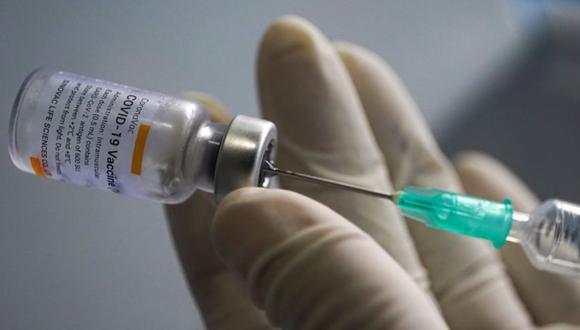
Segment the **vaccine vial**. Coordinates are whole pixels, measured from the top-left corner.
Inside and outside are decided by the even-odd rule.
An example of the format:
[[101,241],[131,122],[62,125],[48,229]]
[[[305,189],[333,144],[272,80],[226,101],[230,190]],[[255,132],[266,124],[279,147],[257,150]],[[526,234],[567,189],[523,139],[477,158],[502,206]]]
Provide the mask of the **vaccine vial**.
[[197,189],[213,192],[218,200],[233,190],[245,186],[268,186],[268,177],[261,175],[262,163],[274,157],[276,129],[272,122],[244,116],[236,116],[229,125],[210,122],[208,114],[201,104],[158,93],[62,71],[39,69],[30,74],[21,86],[14,104],[10,120],[10,155],[13,162],[19,169],[40,176],[167,203],[177,203],[186,199]]

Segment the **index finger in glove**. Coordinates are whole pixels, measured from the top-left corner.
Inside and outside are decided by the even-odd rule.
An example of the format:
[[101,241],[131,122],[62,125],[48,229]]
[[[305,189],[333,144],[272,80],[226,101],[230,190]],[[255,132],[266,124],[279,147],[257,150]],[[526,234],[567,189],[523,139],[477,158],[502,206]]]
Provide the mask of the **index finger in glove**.
[[[501,261],[487,242],[432,229],[412,221],[408,226],[423,264],[428,270],[433,292],[447,321],[452,328],[526,328],[530,321],[509,280],[503,269]],[[395,73],[377,56],[358,46],[342,43],[337,46],[357,90],[375,137],[386,159],[392,179],[398,189],[411,185],[459,191],[460,187],[453,169],[439,149],[432,135],[408,93]]]
[[219,206],[214,222],[212,233],[215,249],[228,267],[242,278],[255,303],[265,310],[272,323],[285,329],[435,329],[447,328],[428,295],[417,286],[403,269],[371,238],[332,210],[306,197],[289,191],[252,188],[243,188],[228,195]]
[[[516,289],[538,325],[560,322],[580,323],[580,279],[553,274],[535,269],[528,260],[520,245],[508,244],[502,249],[502,256],[505,261],[507,270],[514,282]],[[499,162],[491,157],[480,153],[463,153],[456,161],[456,167],[467,192],[485,198],[493,200],[500,200],[508,198],[512,201],[515,209],[524,212],[531,212],[538,204],[538,200],[534,195],[512,172]]]
[[[264,36],[259,50],[258,71],[259,93],[264,117],[276,123],[279,135],[278,152],[278,163],[280,167],[346,182],[383,191],[390,191],[390,186],[383,159],[374,140],[352,83],[337,53],[326,39],[314,26],[302,19],[294,17],[285,17],[274,22]],[[282,186],[301,193],[323,203],[347,218],[368,233],[420,282],[424,280],[424,273],[411,243],[409,235],[395,208],[387,201],[347,192],[281,178]]]

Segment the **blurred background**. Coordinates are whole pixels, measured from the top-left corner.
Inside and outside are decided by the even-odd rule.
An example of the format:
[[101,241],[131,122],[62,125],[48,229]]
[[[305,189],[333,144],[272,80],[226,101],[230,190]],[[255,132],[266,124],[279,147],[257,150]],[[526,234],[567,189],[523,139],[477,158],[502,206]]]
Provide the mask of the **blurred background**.
[[14,97],[23,78],[37,66],[49,66],[175,95],[188,90],[199,90],[216,96],[235,114],[258,115],[254,77],[255,51],[264,30],[274,18],[284,14],[298,14],[312,21],[331,39],[349,40],[375,50],[391,64],[404,81],[435,132],[445,152],[451,155],[462,149],[480,149],[498,157],[520,174],[542,198],[555,196],[580,202],[580,189],[574,173],[580,166],[580,129],[580,6],[572,1],[465,1],[459,0],[371,1],[245,2],[176,1],[127,1],[1,0],[0,13],[0,131],[5,149],[0,154],[2,188],[0,192],[0,329],[203,329],[194,301],[190,297],[171,243],[160,205],[154,203],[37,178],[19,171],[11,164],[7,150],[8,119]]

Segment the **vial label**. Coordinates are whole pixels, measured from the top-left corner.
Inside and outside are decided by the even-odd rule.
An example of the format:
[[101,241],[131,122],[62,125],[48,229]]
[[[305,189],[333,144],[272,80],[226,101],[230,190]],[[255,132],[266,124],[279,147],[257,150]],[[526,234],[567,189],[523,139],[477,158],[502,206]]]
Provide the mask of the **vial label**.
[[163,95],[101,80],[82,76],[66,72],[52,72],[44,78],[34,79],[43,72],[33,75],[24,90],[18,104],[16,121],[24,121],[14,129],[25,134],[15,136],[18,152],[25,162],[27,156],[30,162],[29,167],[36,175],[72,182],[125,194],[142,195],[140,180],[143,158],[151,125],[150,119],[167,100]]

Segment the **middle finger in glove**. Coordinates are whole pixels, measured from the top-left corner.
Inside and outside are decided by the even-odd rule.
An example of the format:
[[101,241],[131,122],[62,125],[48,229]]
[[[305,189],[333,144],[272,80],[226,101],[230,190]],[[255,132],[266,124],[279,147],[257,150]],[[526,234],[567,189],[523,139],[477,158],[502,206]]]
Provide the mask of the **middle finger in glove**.
[[[498,329],[527,327],[531,322],[516,294],[499,258],[489,243],[467,237],[434,230],[410,221],[409,228],[423,265],[427,268],[433,292],[451,328],[494,328]],[[409,185],[438,188],[459,191],[460,185],[449,163],[442,154],[409,95],[396,75],[375,55],[359,47],[348,44],[341,44],[337,47],[355,85],[372,130],[389,166],[392,181],[396,183],[395,188],[400,189]]]

